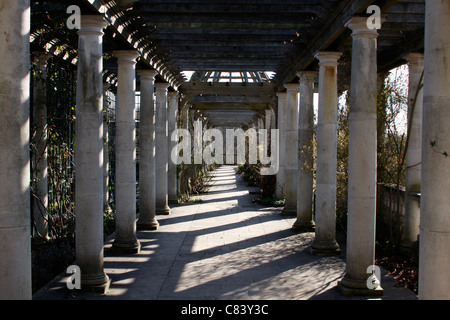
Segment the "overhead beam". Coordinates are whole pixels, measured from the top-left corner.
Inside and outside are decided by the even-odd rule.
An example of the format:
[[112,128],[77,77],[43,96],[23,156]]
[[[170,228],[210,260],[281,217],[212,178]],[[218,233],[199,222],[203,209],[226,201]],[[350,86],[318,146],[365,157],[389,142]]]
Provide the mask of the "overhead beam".
[[251,61],[249,59],[248,64],[238,64],[234,63],[226,64],[217,64],[213,62],[211,63],[201,62],[199,59],[197,63],[195,62],[179,64],[182,70],[193,71],[212,71],[210,70],[225,72],[231,71],[232,72],[239,72],[244,70],[249,71],[268,71],[272,72],[277,69],[277,65],[257,64],[251,64]]
[[399,65],[404,63],[404,56],[408,53],[423,50],[424,46],[424,28],[411,34],[404,36],[407,38],[402,41],[391,47],[382,51],[378,55],[378,70],[388,70],[393,68]]
[[275,34],[269,34],[258,32],[254,30],[252,33],[247,33],[243,34],[239,33],[231,34],[233,33],[226,34],[222,34],[218,33],[214,34],[202,33],[195,35],[190,36],[187,34],[165,33],[159,34],[156,32],[154,33],[157,39],[154,40],[159,41],[186,41],[219,42],[225,43],[230,42],[239,42],[243,41],[251,43],[255,43],[262,42],[262,43],[271,42],[277,43],[283,45],[284,41],[289,41],[296,38],[295,30],[292,32],[292,36],[286,35],[282,36]]
[[280,2],[273,1],[269,3],[262,1],[255,2],[247,1],[243,5],[242,1],[239,3],[233,3],[229,1],[225,2],[208,1],[208,3],[190,1],[187,3],[180,1],[172,2],[168,1],[163,3],[154,1],[139,1],[141,2],[137,5],[133,7],[139,11],[153,11],[157,13],[162,14],[169,12],[179,12],[183,14],[204,13],[210,13],[213,8],[217,15],[246,13],[251,14],[266,14],[270,12],[274,14],[284,14],[287,12],[291,14],[301,14],[306,12],[320,15],[327,12],[326,8],[316,1],[302,2],[294,1],[290,3]]
[[146,63],[152,68],[158,71],[159,75],[173,87],[176,88],[183,82],[181,74],[174,73],[166,66],[163,67],[163,63],[155,55],[150,53],[148,49],[144,45],[140,39],[133,36],[130,24],[123,20],[120,12],[117,11],[118,8],[110,5],[109,2],[106,6],[101,0],[81,0],[94,11],[99,14],[103,14],[110,23],[109,28],[113,29],[115,33],[121,36],[125,41],[129,43],[131,47],[137,50],[145,63]]
[[231,83],[216,83],[190,82],[186,82],[179,87],[179,91],[183,94],[193,97],[200,95],[212,95],[216,94],[227,95],[259,95],[263,96],[266,95],[270,96],[275,94],[275,86],[271,83],[253,84]]
[[270,102],[268,98],[264,96],[258,95],[227,95],[222,94],[218,95],[204,95],[195,97],[192,101],[192,103],[259,103],[261,104]]
[[374,0],[344,0],[339,3],[337,7],[332,13],[326,23],[324,23],[321,30],[311,40],[307,48],[301,52],[299,52],[298,58],[288,64],[284,69],[280,71],[276,77],[278,84],[278,89],[282,90],[285,83],[289,82],[294,78],[299,70],[305,70],[310,63],[314,61],[314,55],[317,51],[326,49],[345,29],[345,23],[353,16],[366,10],[368,6],[374,2]]
[[232,110],[236,111],[241,110],[264,110],[268,108],[268,104],[266,103],[254,103],[246,102],[248,103],[242,102],[244,103],[192,103],[192,105],[195,109],[202,110]]

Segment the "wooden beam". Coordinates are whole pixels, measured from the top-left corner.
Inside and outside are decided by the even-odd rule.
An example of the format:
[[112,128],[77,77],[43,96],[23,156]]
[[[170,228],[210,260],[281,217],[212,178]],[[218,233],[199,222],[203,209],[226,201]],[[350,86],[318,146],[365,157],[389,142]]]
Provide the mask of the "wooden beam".
[[156,41],[169,41],[173,42],[180,41],[198,41],[211,43],[212,42],[226,43],[233,42],[261,43],[273,42],[282,45],[284,41],[289,41],[296,38],[295,32],[293,29],[292,35],[285,35],[281,36],[276,34],[267,34],[253,30],[253,33],[247,33],[243,34],[239,33],[229,34],[223,34],[217,33],[213,34],[203,33],[196,35],[189,36],[188,34],[184,34],[168,33],[158,34],[158,31],[155,32]]
[[237,111],[242,110],[264,110],[268,108],[268,104],[266,103],[254,103],[250,102],[234,103],[235,102],[228,103],[224,103],[214,102],[204,103],[192,102],[192,106],[196,109],[201,110],[233,110]]
[[225,103],[223,104],[230,103],[253,103],[262,104],[271,103],[270,99],[266,96],[256,95],[230,95],[220,94],[218,95],[204,95],[195,97],[192,101],[192,103]]
[[419,51],[423,50],[424,46],[424,29],[420,29],[410,34],[406,35],[404,40],[389,48],[382,51],[378,54],[378,70],[388,70],[393,68],[404,63],[403,57],[410,52]]
[[194,97],[198,95],[212,95],[216,94],[227,95],[266,95],[271,96],[275,94],[275,87],[272,83],[254,84],[230,83],[214,83],[192,82],[183,83],[179,88],[179,91],[184,94]]
[[151,4],[147,1],[140,1],[133,9],[140,11],[154,12],[160,14],[179,12],[183,14],[193,14],[197,13],[208,14],[213,13],[218,15],[229,14],[266,14],[270,12],[274,14],[291,14],[295,15],[307,13],[313,13],[319,15],[327,12],[326,8],[317,1],[308,1],[304,2],[294,1],[287,3],[282,1],[278,2],[274,1],[270,3],[266,3],[261,1],[251,3],[248,1],[241,1],[238,3],[233,3],[229,1],[225,2],[216,2],[210,1],[206,2],[193,2],[185,3],[177,1],[173,2],[168,1],[163,3],[159,2],[151,1]]
[[278,90],[282,90],[285,83],[290,82],[296,75],[298,71],[306,69],[314,60],[314,55],[317,51],[326,49],[345,29],[345,24],[350,18],[366,9],[375,0],[345,0],[340,2],[321,29],[314,37],[306,49],[301,51],[296,59],[288,64],[285,68],[277,73],[276,79],[278,83]]
[[202,62],[194,63],[195,62],[180,64],[181,70],[204,71],[209,71],[213,70],[215,71],[230,72],[228,71],[235,72],[239,72],[244,70],[247,71],[256,71],[254,72],[263,71],[268,71],[272,72],[277,69],[277,65],[257,64],[251,64],[251,61],[249,61],[248,64],[242,64],[238,65],[230,64],[200,63]]

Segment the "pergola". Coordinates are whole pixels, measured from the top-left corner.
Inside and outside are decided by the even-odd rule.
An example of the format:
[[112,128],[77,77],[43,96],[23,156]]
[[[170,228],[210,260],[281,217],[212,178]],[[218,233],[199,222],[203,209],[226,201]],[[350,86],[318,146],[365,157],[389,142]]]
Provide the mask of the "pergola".
[[[314,254],[335,254],[340,252],[335,236],[337,96],[339,92],[350,89],[349,200],[346,274],[339,286],[344,294],[381,294],[383,289],[371,290],[367,288],[367,268],[373,264],[376,199],[376,108],[377,74],[405,63],[410,64],[410,102],[416,108],[409,116],[417,127],[411,131],[411,152],[421,164],[421,171],[414,164],[409,172],[407,192],[417,192],[417,185],[421,186],[420,225],[421,265],[420,296],[424,298],[450,298],[450,293],[447,289],[450,229],[448,192],[450,185],[450,174],[446,152],[450,142],[449,122],[450,84],[450,4],[440,0],[257,0],[230,1],[206,0],[85,0],[40,2],[30,11],[30,0],[4,0],[0,8],[0,42],[9,44],[0,49],[1,95],[0,213],[1,251],[11,257],[11,261],[0,263],[1,283],[0,296],[29,298],[29,246],[17,248],[16,243],[28,243],[29,237],[29,178],[27,174],[29,134],[26,124],[29,120],[29,81],[30,52],[46,51],[68,61],[77,71],[77,111],[75,160],[77,173],[75,201],[77,212],[77,262],[82,270],[82,286],[107,290],[109,280],[103,269],[101,218],[103,208],[102,161],[102,108],[103,82],[117,90],[117,198],[117,236],[114,247],[125,252],[138,252],[140,247],[136,234],[136,190],[134,101],[136,89],[141,93],[140,130],[141,137],[140,162],[151,165],[140,167],[141,210],[146,206],[155,208],[140,216],[141,227],[157,229],[156,214],[170,214],[169,202],[173,186],[173,168],[169,161],[170,148],[168,136],[177,127],[172,115],[192,109],[215,127],[237,127],[257,125],[266,129],[279,129],[280,151],[278,181],[283,183],[286,194],[285,214],[297,215],[296,230],[309,230],[315,226],[315,240],[311,249]],[[312,175],[302,169],[297,149],[310,145],[312,134],[312,98],[314,91],[319,94],[317,141],[315,217],[312,221]],[[81,10],[80,30],[69,30],[65,25],[43,30],[40,25],[56,19],[64,22],[69,16],[65,9],[74,4]],[[411,237],[417,236],[419,226],[417,210],[411,213]],[[370,24],[376,18],[377,10],[381,14],[378,27],[372,28]],[[13,293],[4,291],[5,287],[18,287]],[[144,196],[155,189],[154,199]],[[421,84],[422,69],[424,73],[423,90]]]
[[[183,95],[181,103],[187,103],[199,95],[237,95],[245,98],[244,108],[251,109],[253,90],[259,95],[268,95],[269,107],[276,109],[275,92],[284,90],[285,83],[298,81],[297,70],[316,70],[318,61],[313,56],[318,50],[339,51],[344,53],[340,61],[339,75],[348,75],[350,56],[349,45],[351,31],[343,25],[351,17],[357,15],[369,16],[366,11],[370,4],[378,6],[383,14],[383,27],[379,32],[377,44],[378,71],[388,70],[405,62],[404,56],[410,52],[423,50],[424,28],[424,1],[369,1],[365,0],[351,1],[322,0],[318,1],[234,1],[225,3],[218,1],[186,1],[114,0],[110,1],[84,0],[55,6],[61,10],[72,4],[80,5],[83,13],[92,14],[103,12],[110,24],[105,31],[103,52],[113,55],[115,49],[136,49],[140,54],[140,64],[158,71],[158,79],[168,83]],[[49,48],[64,46],[74,49],[76,44],[67,42],[67,36],[62,36],[56,32],[39,37],[38,30],[32,43]],[[112,59],[105,62],[105,75],[112,83],[117,76],[117,63]],[[349,87],[348,76],[338,83],[341,92]],[[68,61],[76,61],[76,49],[65,55]],[[192,88],[200,82],[207,82],[215,85],[209,88],[200,87]],[[233,89],[227,87],[226,78],[230,83],[240,81],[241,85],[234,84]],[[191,80],[186,77],[185,71],[196,72]],[[260,99],[255,98],[255,109],[261,108]],[[263,83],[267,87],[264,93],[257,87]],[[216,106],[222,105],[222,97],[219,97]],[[274,74],[273,78],[268,77],[264,72]],[[203,97],[201,109],[206,103]],[[229,106],[234,110],[234,105],[230,102]],[[236,75],[231,79],[233,71]]]

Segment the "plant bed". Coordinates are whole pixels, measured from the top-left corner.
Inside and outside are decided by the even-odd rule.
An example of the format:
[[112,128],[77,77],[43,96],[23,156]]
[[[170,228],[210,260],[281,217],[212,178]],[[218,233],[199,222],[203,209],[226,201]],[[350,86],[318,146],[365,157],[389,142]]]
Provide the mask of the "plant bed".
[[382,267],[387,270],[388,274],[394,277],[399,283],[395,286],[402,287],[406,287],[418,295],[418,260],[416,257],[396,256],[387,256],[376,259],[376,264]]

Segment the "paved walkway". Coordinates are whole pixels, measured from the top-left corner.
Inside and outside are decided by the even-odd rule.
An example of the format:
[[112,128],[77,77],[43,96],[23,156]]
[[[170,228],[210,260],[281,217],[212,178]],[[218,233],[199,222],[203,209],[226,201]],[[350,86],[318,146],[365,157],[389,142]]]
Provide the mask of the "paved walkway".
[[[64,274],[35,295],[33,299],[118,299],[135,300],[139,299],[154,300],[213,300],[217,299],[238,300],[265,300],[346,299],[336,287],[337,282],[343,275],[345,267],[344,257],[318,257],[310,254],[310,245],[315,233],[295,233],[291,228],[295,218],[282,216],[279,209],[266,207],[252,203],[253,196],[240,177],[235,175],[235,167],[223,166],[214,172],[213,186],[207,194],[195,197],[196,201],[172,207],[172,214],[168,216],[157,216],[161,227],[156,231],[139,231],[138,236],[142,246],[141,253],[133,255],[110,255],[108,250],[113,240],[107,243],[105,249],[105,270],[112,280],[111,288],[107,294],[101,295],[74,292],[66,289]],[[395,280],[384,275],[381,283],[385,293],[382,299],[415,299],[415,295],[407,289],[395,287]]]

